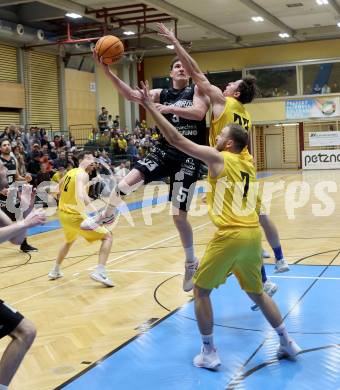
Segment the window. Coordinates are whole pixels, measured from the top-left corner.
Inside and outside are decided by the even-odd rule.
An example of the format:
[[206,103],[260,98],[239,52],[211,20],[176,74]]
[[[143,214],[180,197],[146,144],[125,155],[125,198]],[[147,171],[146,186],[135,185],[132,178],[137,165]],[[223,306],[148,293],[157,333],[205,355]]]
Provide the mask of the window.
[[329,63],[317,64],[305,65],[302,67],[303,71],[303,94],[324,94],[331,93],[340,92],[340,62],[335,63]]
[[209,73],[209,71],[206,75],[211,84],[212,84],[218,87],[223,91],[229,82],[238,80],[242,78],[242,71],[226,71],[224,72],[215,72]]
[[154,89],[161,88],[161,89],[165,88],[169,88],[172,86],[171,79],[170,77],[156,77],[152,79],[152,88]]
[[285,96],[293,96],[297,94],[297,85],[296,70],[296,66],[286,66],[284,67],[278,67],[259,69],[248,69],[247,72],[253,75],[257,78],[257,83],[259,87],[262,98]]

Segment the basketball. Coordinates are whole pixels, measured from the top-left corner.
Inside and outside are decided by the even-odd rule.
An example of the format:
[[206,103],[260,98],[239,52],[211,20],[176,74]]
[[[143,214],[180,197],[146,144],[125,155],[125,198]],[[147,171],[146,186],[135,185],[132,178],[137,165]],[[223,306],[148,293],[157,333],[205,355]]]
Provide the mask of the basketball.
[[124,46],[121,40],[115,36],[111,35],[106,35],[99,39],[96,44],[95,49],[99,57],[102,57],[103,63],[108,65],[117,62],[122,56],[124,52]]

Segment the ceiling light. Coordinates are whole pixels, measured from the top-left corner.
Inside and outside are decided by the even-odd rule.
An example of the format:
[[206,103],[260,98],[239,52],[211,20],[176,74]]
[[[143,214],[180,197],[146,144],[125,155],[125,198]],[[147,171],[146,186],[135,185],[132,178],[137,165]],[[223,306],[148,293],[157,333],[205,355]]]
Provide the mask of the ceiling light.
[[135,32],[131,31],[124,31],[123,34],[128,36],[133,35],[135,35]]
[[251,19],[255,22],[262,22],[265,20],[260,16],[253,16]]
[[291,36],[287,33],[280,33],[278,34],[280,38],[288,38]]
[[174,45],[166,45],[167,48],[171,50],[175,49],[174,48]]
[[82,18],[82,15],[72,12],[69,12],[65,14],[66,16],[74,19]]
[[316,3],[319,5],[327,5],[329,3],[328,0],[316,0]]

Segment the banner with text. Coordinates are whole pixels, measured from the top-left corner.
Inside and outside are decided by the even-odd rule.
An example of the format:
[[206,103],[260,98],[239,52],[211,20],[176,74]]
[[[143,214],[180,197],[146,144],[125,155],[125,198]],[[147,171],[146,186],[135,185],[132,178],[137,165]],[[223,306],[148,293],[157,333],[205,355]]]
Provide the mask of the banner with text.
[[340,150],[316,150],[314,151],[310,150],[308,151],[302,151],[302,169],[310,170],[311,169],[340,169]]
[[338,131],[327,131],[323,132],[309,132],[309,145],[312,146],[339,146],[340,144],[340,132]]
[[340,97],[335,98],[327,99],[307,99],[287,100],[285,103],[285,109],[286,119],[296,119],[319,118],[326,118],[340,116]]

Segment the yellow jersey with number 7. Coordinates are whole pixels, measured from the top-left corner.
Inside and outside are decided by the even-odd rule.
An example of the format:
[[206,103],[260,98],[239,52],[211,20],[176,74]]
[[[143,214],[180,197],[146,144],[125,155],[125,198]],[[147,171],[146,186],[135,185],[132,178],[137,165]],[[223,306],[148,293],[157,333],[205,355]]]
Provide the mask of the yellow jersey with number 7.
[[216,143],[216,138],[220,133],[223,128],[229,123],[235,123],[241,125],[245,130],[249,131],[251,127],[251,119],[250,115],[246,110],[243,104],[236,99],[232,97],[226,97],[226,101],[225,105],[224,110],[219,117],[212,120],[209,135],[209,142],[210,146],[215,147]]
[[216,177],[212,178],[209,173],[208,180],[211,187],[207,193],[207,201],[210,219],[220,229],[224,229],[244,227],[250,228],[259,226],[259,219],[256,210],[256,205],[258,189],[258,183],[256,180],[256,174],[252,156],[249,153],[247,148],[244,148],[241,153],[237,154],[226,151],[221,152],[224,159],[224,167],[221,173]]
[[85,207],[84,203],[77,199],[76,186],[77,181],[77,177],[80,173],[84,173],[86,171],[81,168],[74,168],[67,172],[62,183],[60,191],[59,210],[67,213],[76,214],[81,214],[85,212]]

